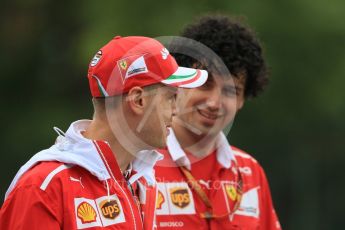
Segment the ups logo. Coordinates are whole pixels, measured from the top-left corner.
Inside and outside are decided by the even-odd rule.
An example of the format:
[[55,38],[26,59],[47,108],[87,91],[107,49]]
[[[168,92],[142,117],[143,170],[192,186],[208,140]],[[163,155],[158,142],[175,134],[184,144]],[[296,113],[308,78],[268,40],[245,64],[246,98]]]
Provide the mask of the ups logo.
[[101,202],[100,201],[99,205],[101,209],[103,216],[108,219],[115,219],[120,213],[120,208],[116,200],[112,200],[108,201],[109,200],[105,200]]
[[178,188],[174,188],[170,189],[170,194],[172,202],[174,205],[180,208],[184,208],[189,205],[190,201],[190,197],[187,188],[176,187]]

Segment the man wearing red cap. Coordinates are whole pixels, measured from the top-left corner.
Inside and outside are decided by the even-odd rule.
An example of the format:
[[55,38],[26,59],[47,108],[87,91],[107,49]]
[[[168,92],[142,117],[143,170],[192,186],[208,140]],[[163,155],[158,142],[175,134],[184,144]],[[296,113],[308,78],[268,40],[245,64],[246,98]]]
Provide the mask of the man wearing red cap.
[[[252,156],[237,148],[230,146],[226,137],[222,130],[232,125],[235,115],[243,106],[246,98],[256,96],[267,82],[267,68],[263,56],[261,46],[253,32],[243,24],[224,16],[205,16],[193,24],[187,26],[182,34],[182,41],[177,40],[169,50],[174,53],[178,63],[187,66],[199,66],[208,70],[209,78],[203,86],[195,89],[181,89],[177,97],[176,106],[177,112],[173,119],[171,132],[167,139],[167,147],[164,151],[164,160],[159,162],[155,168],[158,189],[157,204],[157,225],[159,229],[192,229],[205,230],[244,229],[279,230],[280,226],[273,205],[267,180],[263,169]],[[190,52],[191,47],[196,47],[194,52]]]
[[121,37],[117,36],[98,51],[90,63],[88,76],[94,107],[94,120],[80,120],[72,123],[66,133],[54,128],[60,134],[53,146],[34,155],[18,172],[6,193],[5,200],[0,212],[0,229],[43,229],[47,230],[70,229],[154,229],[154,214],[156,195],[156,187],[152,167],[163,156],[152,149],[164,147],[174,108],[175,86],[190,88],[202,85],[207,80],[207,71],[180,67],[179,68],[167,49],[154,39],[143,37]]

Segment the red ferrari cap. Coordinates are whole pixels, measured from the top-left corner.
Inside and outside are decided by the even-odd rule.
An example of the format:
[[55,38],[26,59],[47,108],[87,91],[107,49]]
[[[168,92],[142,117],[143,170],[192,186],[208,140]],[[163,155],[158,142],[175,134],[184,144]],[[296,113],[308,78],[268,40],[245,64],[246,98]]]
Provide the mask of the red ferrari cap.
[[162,83],[170,86],[188,88],[194,88],[200,86],[206,82],[208,75],[207,71],[203,70],[189,68],[179,67],[174,58],[170,55],[168,50],[159,42],[152,38],[136,36],[124,37],[116,36],[96,53],[89,65],[88,76],[91,93],[93,97],[103,97],[119,95],[126,93],[132,88],[136,86],[146,86],[158,83]]

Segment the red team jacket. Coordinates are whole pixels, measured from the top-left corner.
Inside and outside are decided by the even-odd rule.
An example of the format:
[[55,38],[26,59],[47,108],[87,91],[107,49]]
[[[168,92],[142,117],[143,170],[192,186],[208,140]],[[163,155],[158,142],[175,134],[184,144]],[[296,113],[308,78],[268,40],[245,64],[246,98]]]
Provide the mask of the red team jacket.
[[[262,168],[255,159],[246,153],[229,145],[224,134],[221,133],[218,139],[217,150],[201,160],[193,162],[195,160],[191,154],[186,154],[180,146],[173,132],[170,132],[167,144],[167,150],[160,151],[164,154],[164,160],[159,162],[155,169],[158,191],[156,210],[157,229],[217,229],[221,230],[228,229],[235,229],[252,230],[256,229],[267,230],[276,230],[281,228],[274,209],[267,180],[264,172]],[[178,165],[184,165],[192,174],[199,183],[207,195],[212,204],[213,212],[218,218],[206,219],[199,215],[208,210],[205,204],[194,190],[188,185],[186,177],[179,168]],[[243,182],[242,197],[239,207],[233,215],[229,215],[234,208],[232,205],[237,196],[234,186],[238,177],[239,172]]]
[[132,175],[127,181],[121,173],[113,153],[106,142],[87,140],[81,136],[80,131],[86,128],[88,121],[79,121],[72,124],[64,137],[49,149],[36,154],[27,164],[23,166],[15,178],[10,187],[0,213],[0,230],[24,229],[29,230],[57,230],[62,229],[66,230],[83,229],[154,229],[154,219],[155,203],[157,191],[152,170],[153,165],[160,155],[152,151],[146,152],[147,161],[134,161]]

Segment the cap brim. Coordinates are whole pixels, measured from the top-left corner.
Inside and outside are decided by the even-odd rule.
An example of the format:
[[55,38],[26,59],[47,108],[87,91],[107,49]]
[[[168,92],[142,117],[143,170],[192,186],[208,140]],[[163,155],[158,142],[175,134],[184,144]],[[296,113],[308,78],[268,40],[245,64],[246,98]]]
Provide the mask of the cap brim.
[[206,81],[208,77],[208,72],[205,70],[196,69],[183,67],[178,67],[177,71],[166,79],[160,82],[162,83],[171,86],[175,87],[188,88],[195,88],[200,86],[204,84]]

